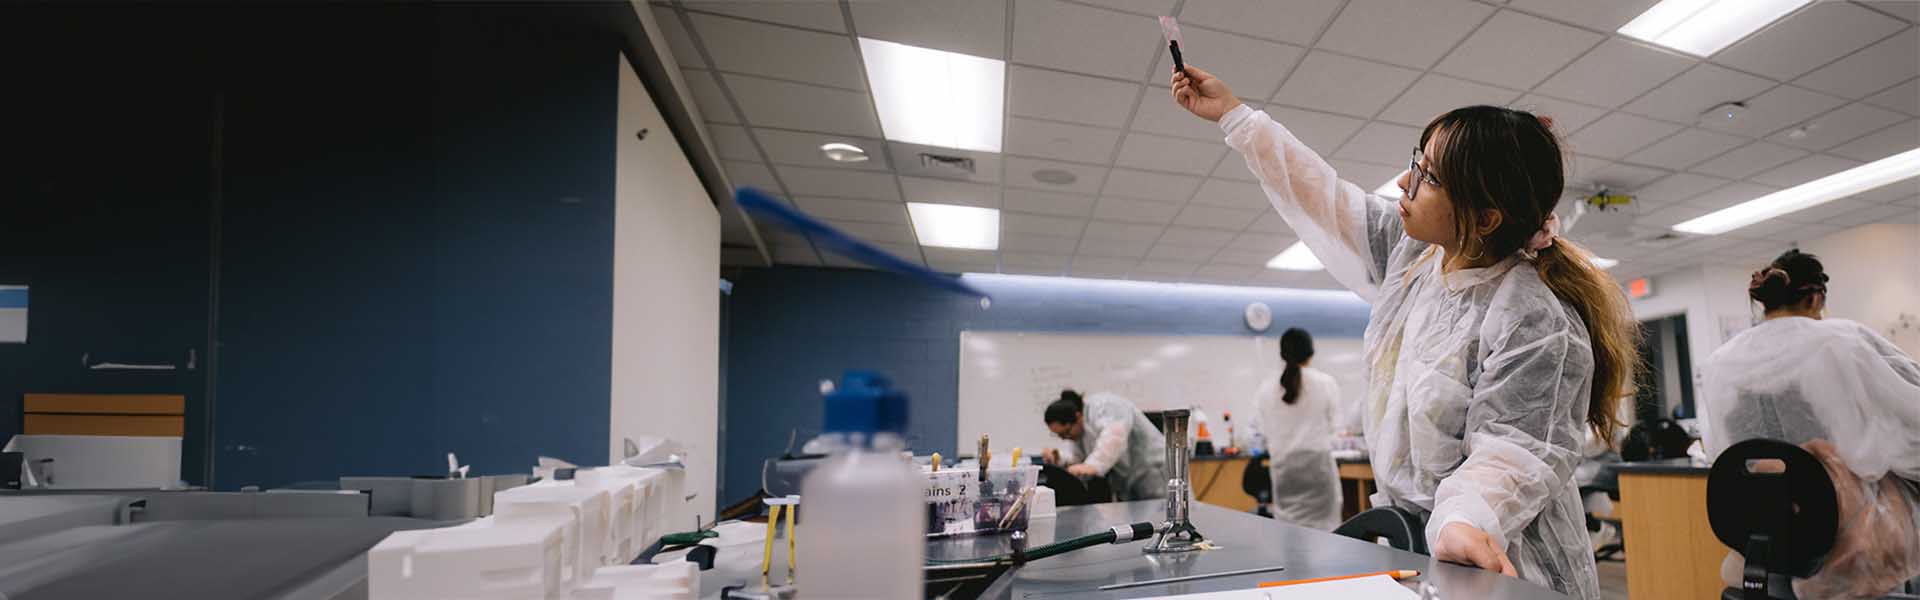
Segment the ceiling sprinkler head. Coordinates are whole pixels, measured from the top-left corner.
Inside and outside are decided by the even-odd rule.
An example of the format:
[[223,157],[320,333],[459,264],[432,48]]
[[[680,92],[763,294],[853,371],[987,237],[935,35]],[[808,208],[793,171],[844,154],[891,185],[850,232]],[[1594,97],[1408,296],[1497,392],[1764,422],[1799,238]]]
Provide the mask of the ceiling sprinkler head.
[[1747,105],[1743,102],[1726,102],[1715,106],[1700,115],[1700,121],[1707,123],[1719,123],[1724,124],[1736,122],[1747,113]]

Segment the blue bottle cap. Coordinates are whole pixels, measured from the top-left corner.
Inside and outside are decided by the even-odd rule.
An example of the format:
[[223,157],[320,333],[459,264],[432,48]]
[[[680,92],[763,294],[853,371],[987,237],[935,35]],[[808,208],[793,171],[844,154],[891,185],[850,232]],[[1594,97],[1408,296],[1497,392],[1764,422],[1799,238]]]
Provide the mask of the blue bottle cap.
[[825,416],[823,429],[827,432],[872,434],[881,432],[904,433],[907,420],[907,397],[902,393],[891,389],[891,383],[885,376],[873,371],[850,370],[845,373],[840,384],[825,399]]

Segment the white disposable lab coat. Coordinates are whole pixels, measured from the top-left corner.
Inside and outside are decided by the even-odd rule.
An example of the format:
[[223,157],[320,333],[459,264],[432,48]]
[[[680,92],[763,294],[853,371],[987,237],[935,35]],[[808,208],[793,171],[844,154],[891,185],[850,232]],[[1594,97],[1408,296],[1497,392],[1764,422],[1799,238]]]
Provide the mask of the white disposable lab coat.
[[1084,397],[1083,433],[1076,441],[1083,463],[1093,467],[1102,475],[1107,475],[1117,500],[1124,501],[1165,497],[1168,478],[1165,462],[1166,440],[1161,433],[1133,403],[1115,394],[1100,391]]
[[[1580,459],[1594,365],[1590,336],[1577,310],[1554,295],[1528,260],[1513,255],[1491,266],[1443,274],[1440,248],[1407,237],[1394,203],[1340,178],[1333,168],[1267,114],[1242,105],[1220,119],[1227,143],[1241,154],[1276,209],[1336,279],[1372,304],[1364,345],[1369,374],[1364,426],[1378,491],[1373,503],[1395,505],[1425,517],[1429,543],[1445,525],[1460,521],[1486,532],[1512,560],[1522,578],[1584,600],[1599,599],[1598,581],[1573,472]],[[1409,152],[1419,142],[1408,138]]]
[[1313,368],[1301,368],[1300,389],[1293,404],[1283,401],[1284,390],[1277,377],[1264,382],[1256,395],[1262,429],[1268,452],[1274,515],[1277,519],[1310,528],[1330,531],[1339,525],[1341,498],[1337,469],[1331,451],[1336,409],[1340,399],[1339,386],[1332,376]]

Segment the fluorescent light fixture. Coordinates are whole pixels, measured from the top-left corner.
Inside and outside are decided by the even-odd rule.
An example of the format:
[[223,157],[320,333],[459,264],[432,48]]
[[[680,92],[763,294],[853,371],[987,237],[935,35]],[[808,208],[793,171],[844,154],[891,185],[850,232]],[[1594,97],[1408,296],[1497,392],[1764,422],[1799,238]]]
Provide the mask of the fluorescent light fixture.
[[838,142],[832,142],[820,146],[823,155],[831,161],[845,163],[858,163],[868,161],[870,158],[865,150],[855,145]]
[[997,209],[955,205],[909,202],[908,209],[919,242],[922,246],[979,250],[994,250],[998,249],[1000,213]]
[[1805,5],[1812,0],[1663,0],[1617,30],[1621,34],[1700,57],[1709,56]]
[[1593,263],[1599,268],[1603,270],[1609,269],[1619,264],[1618,260],[1595,256],[1593,259]]
[[869,83],[886,139],[917,144],[999,153],[1002,146],[1004,96],[1006,67],[1002,61],[866,38],[859,39]]
[[1323,265],[1306,245],[1302,242],[1296,242],[1269,261],[1266,265],[1268,269],[1302,271],[1313,271],[1325,269]]
[[1797,186],[1762,196],[1673,226],[1675,231],[1706,235],[1715,235],[1904,180],[1920,175],[1920,147]]

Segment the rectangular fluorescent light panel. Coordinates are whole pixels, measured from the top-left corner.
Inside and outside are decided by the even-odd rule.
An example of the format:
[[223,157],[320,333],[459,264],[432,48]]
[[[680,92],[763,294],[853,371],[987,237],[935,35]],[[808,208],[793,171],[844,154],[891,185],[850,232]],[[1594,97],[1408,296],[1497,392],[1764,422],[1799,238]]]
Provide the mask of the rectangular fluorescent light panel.
[[1324,269],[1323,265],[1307,246],[1302,242],[1296,242],[1270,260],[1266,265],[1268,269],[1302,271],[1315,271]]
[[1920,147],[1882,159],[1714,212],[1673,226],[1674,230],[1692,234],[1715,235],[1901,181],[1920,175]]
[[924,246],[933,247],[981,250],[997,250],[1000,229],[999,222],[1000,213],[997,209],[955,205],[909,202],[908,209],[919,243]]
[[1004,97],[1006,68],[1003,61],[864,38],[859,39],[870,87],[886,139],[908,143],[998,153],[1002,147]]
[[1599,268],[1603,270],[1609,269],[1617,265],[1619,262],[1618,260],[1595,256],[1593,259],[1593,263]]
[[1812,0],[1663,0],[1617,30],[1621,34],[1700,57],[1709,56],[1805,5]]

